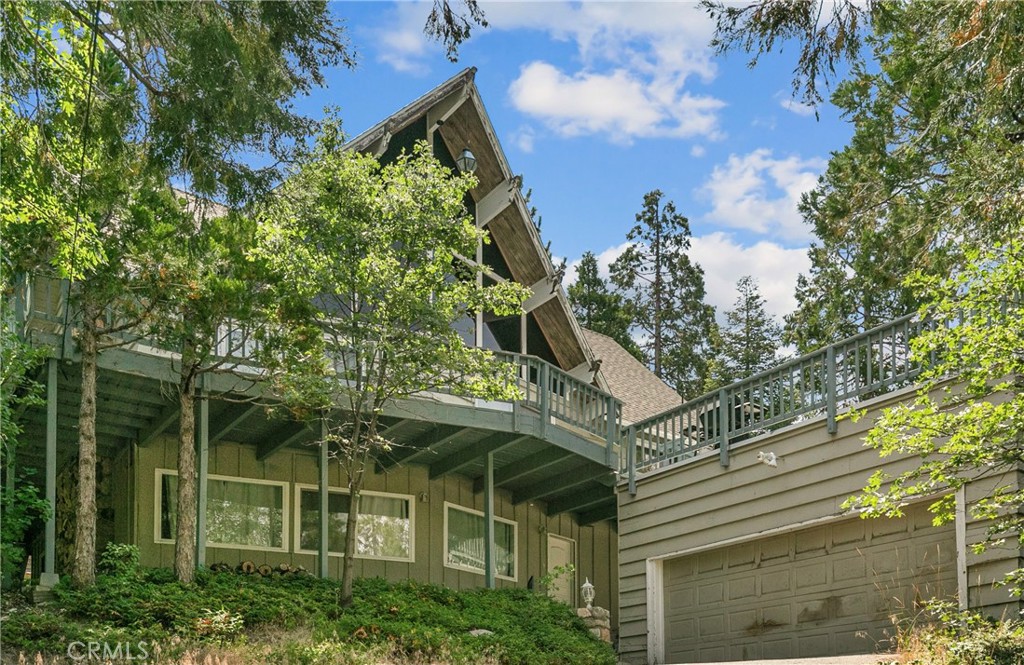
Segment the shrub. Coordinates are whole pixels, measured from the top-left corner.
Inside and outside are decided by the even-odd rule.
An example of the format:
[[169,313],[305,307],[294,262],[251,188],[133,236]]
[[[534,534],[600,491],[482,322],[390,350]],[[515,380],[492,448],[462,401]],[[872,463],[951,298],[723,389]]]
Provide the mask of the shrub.
[[[201,570],[193,585],[182,585],[167,571],[134,571],[131,551],[110,551],[111,561],[93,587],[78,589],[63,581],[55,590],[61,610],[37,610],[4,622],[3,641],[6,648],[56,653],[83,634],[108,635],[125,642],[149,639],[162,643],[181,638],[183,647],[200,642],[246,649],[245,662],[283,662],[314,665],[327,662],[490,663],[497,665],[615,665],[615,655],[609,646],[594,639],[572,609],[545,596],[522,589],[456,591],[440,586],[407,581],[392,584],[380,579],[355,580],[353,606],[341,611],[337,605],[338,582],[309,576],[259,577]],[[284,633],[293,637],[285,644],[259,643],[264,636]],[[485,629],[492,634],[471,635],[472,629]],[[238,646],[247,637],[248,646]]]

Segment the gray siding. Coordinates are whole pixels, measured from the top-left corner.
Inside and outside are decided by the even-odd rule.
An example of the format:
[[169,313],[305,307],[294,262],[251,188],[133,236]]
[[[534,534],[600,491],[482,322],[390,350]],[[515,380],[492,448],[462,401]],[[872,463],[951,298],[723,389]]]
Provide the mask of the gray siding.
[[[405,465],[384,474],[368,473],[365,484],[366,490],[414,496],[414,562],[356,559],[355,574],[362,577],[378,576],[394,581],[410,578],[463,590],[484,585],[483,575],[444,566],[444,506],[446,502],[476,510],[483,511],[483,493],[473,493],[472,478],[451,475],[431,481],[425,466]],[[526,502],[513,506],[510,494],[499,487],[496,493],[496,516],[517,523],[517,581],[498,579],[498,587],[526,587],[531,575],[537,582],[547,571],[547,533],[564,536],[576,542],[578,578],[589,577],[597,588],[596,604],[610,608],[617,617],[617,574],[616,538],[610,521],[581,527],[569,513],[546,517],[544,502]],[[209,474],[288,482],[289,525],[287,535],[288,552],[207,547],[207,564],[222,562],[234,565],[244,560],[273,565],[284,563],[316,571],[316,555],[297,553],[294,540],[295,500],[294,483],[316,485],[318,478],[315,450],[282,450],[261,461],[256,460],[255,447],[220,441],[210,449]],[[173,566],[173,545],[155,542],[156,469],[176,469],[176,439],[165,437],[147,447],[136,448],[132,480],[136,484],[133,539],[140,547],[143,566]],[[332,488],[345,486],[340,466],[332,463],[328,478]],[[330,576],[340,578],[342,557],[330,556]],[[419,501],[421,493],[426,493],[426,502]]]
[[[729,468],[720,466],[717,454],[688,461],[641,479],[633,497],[620,485],[619,499],[620,651],[626,660],[645,662],[647,645],[647,560],[716,547],[720,544],[798,528],[817,521],[842,516],[841,503],[862,488],[870,475],[880,467],[894,474],[913,467],[917,460],[897,459],[880,460],[877,452],[863,446],[863,437],[882,410],[907,392],[890,395],[867,404],[869,412],[857,422],[841,420],[837,435],[828,435],[821,417],[734,446]],[[1019,603],[1010,599],[1006,588],[993,589],[992,581],[1020,563],[1018,550],[1003,550],[981,555],[968,554],[971,605],[996,613],[1019,610]],[[776,469],[756,461],[758,451],[773,452],[781,459]],[[968,523],[968,543],[982,539],[984,525]]]

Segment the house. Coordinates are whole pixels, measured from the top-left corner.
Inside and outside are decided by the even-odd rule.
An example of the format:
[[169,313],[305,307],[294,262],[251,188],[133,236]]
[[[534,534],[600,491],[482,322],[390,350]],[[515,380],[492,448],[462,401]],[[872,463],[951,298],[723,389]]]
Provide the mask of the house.
[[[497,587],[529,587],[557,567],[574,564],[577,579],[558,585],[561,600],[574,605],[584,576],[596,585],[596,603],[618,614],[615,475],[619,467],[619,437],[625,405],[609,390],[609,370],[599,371],[594,350],[574,317],[489,120],[469,68],[355,138],[347,146],[387,161],[425,139],[441,162],[454,169],[457,157],[468,149],[475,158],[478,186],[470,192],[469,210],[493,240],[462,261],[489,265],[487,279],[517,281],[532,290],[521,316],[468,318],[463,333],[468,343],[486,347],[519,366],[524,398],[516,403],[496,403],[431,393],[388,406],[385,435],[399,445],[367,475],[358,527],[355,575],[436,582],[457,589],[484,586],[491,574]],[[197,411],[200,488],[200,564],[283,564],[340,577],[344,519],[349,505],[341,473],[308,427],[248,404],[208,396],[237,390],[229,377],[208,375]],[[138,341],[100,353],[97,406],[99,547],[110,541],[137,544],[144,566],[172,566],[176,517],[176,404],[163,387],[174,380],[174,353]],[[49,278],[24,278],[16,294],[15,308],[21,333],[50,352],[42,378],[47,388],[47,401],[20,414],[28,443],[18,464],[39,469],[36,478],[57,510],[36,539],[32,558],[36,576],[44,586],[68,571],[74,523],[79,364],[65,319],[65,286]],[[494,519],[493,570],[486,570],[485,522]],[[327,533],[320,532],[320,499],[327,494]]]

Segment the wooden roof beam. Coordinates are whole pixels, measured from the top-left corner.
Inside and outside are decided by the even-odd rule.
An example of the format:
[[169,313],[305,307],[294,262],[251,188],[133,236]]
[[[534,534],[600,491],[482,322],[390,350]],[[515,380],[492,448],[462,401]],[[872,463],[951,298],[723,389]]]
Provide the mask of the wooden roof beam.
[[[571,457],[572,453],[556,447],[553,447],[533,455],[525,459],[506,466],[496,472],[494,478],[494,486],[501,486],[515,481],[528,475],[547,468]],[[484,477],[479,477],[474,482],[474,492],[478,493],[484,490]]]
[[378,473],[382,473],[401,464],[410,463],[416,458],[435,451],[439,447],[448,443],[466,432],[469,428],[457,425],[437,425],[430,430],[408,442],[399,446],[386,457],[377,460],[376,469]]
[[612,473],[608,468],[588,466],[578,467],[566,473],[562,473],[534,484],[518,492],[513,492],[512,504],[519,504],[530,500],[537,499],[584,484],[602,476],[607,476]]
[[469,88],[465,86],[460,89],[453,92],[438,102],[428,110],[426,116],[428,133],[433,131],[450,118],[469,97]]
[[602,520],[614,520],[617,516],[617,504],[614,500],[610,502],[592,509],[579,515],[578,522],[579,526],[586,526]]
[[139,431],[138,440],[139,447],[146,447],[158,438],[173,423],[179,418],[179,410],[177,404],[168,404],[160,413],[151,420],[148,428]]
[[536,309],[547,302],[557,297],[559,287],[559,283],[554,280],[552,276],[547,276],[533,284],[530,288],[531,294],[523,304],[523,311],[528,313]]
[[208,444],[211,445],[221,440],[233,430],[258,411],[261,407],[257,405],[248,405],[241,413],[233,414],[227,414],[215,423],[211,425]]
[[518,178],[504,179],[494,187],[476,203],[476,223],[479,228],[485,228],[488,224],[511,204],[514,198],[514,192],[520,187]]
[[454,472],[474,462],[486,454],[496,452],[514,445],[530,437],[516,433],[500,432],[489,436],[453,454],[439,460],[430,465],[429,478],[432,480]]
[[277,429],[272,433],[261,443],[257,447],[257,460],[262,461],[278,451],[287,447],[310,436],[312,432],[305,424],[289,422]]
[[602,486],[572,494],[563,498],[556,499],[548,502],[546,514],[550,516],[565,512],[577,512],[606,502],[615,496],[615,489]]

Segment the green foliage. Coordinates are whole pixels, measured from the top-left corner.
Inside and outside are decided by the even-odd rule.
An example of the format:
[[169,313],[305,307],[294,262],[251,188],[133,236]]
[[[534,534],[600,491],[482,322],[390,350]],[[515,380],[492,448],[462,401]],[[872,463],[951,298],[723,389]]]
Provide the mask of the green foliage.
[[3,484],[0,490],[0,568],[5,582],[19,583],[18,573],[24,569],[26,554],[23,541],[25,534],[34,521],[46,519],[50,512],[50,506],[40,494],[39,489],[31,481],[33,469],[19,468],[17,458],[22,428],[15,415],[23,408],[42,403],[42,385],[34,379],[44,356],[43,349],[35,349],[19,338],[9,323],[13,318],[6,300],[0,304],[0,410],[0,480]]
[[134,579],[139,574],[139,561],[140,555],[139,548],[134,545],[110,542],[100,555],[98,563],[98,572],[119,579]]
[[[1024,304],[1019,291],[1024,283],[1024,242],[1016,241],[984,253],[969,249],[969,267],[955,277],[941,280],[918,275],[914,282],[931,304],[921,310],[936,325],[911,342],[916,359],[936,358],[921,377],[916,399],[886,410],[866,438],[866,444],[878,449],[882,455],[916,455],[923,461],[917,467],[891,478],[880,472],[874,474],[862,494],[847,501],[847,507],[865,508],[868,515],[898,515],[906,501],[955,489],[986,475],[977,485],[990,484],[993,489],[970,507],[975,518],[990,520],[988,543],[999,543],[1008,538],[1024,546],[1024,522],[1017,509],[1024,504],[1024,492],[1016,484],[1016,471],[1024,454],[1024,354]],[[954,519],[953,497],[946,495],[931,506],[938,524]],[[1012,578],[1021,592],[1019,571]]]
[[610,290],[605,280],[599,275],[596,256],[588,250],[583,255],[576,269],[576,279],[568,288],[568,297],[574,313],[582,326],[588,329],[608,336],[638,359],[643,360],[643,353],[630,333],[633,322],[629,303],[624,296]]
[[[434,662],[532,665],[613,664],[616,658],[609,647],[593,638],[571,608],[524,589],[456,591],[443,587],[413,582],[388,583],[380,579],[357,579],[352,607],[339,611],[336,602],[339,581],[302,576],[267,578],[201,571],[194,586],[178,584],[171,570],[147,570],[130,586],[105,576],[93,587],[78,590],[63,582],[58,586],[59,610],[7,610],[3,636],[5,651],[63,653],[69,642],[85,638],[130,642],[146,639],[166,647],[181,637],[184,646],[200,643],[227,645],[245,656],[245,662],[290,662],[313,665],[332,662]],[[472,629],[490,630],[494,635],[471,636]],[[291,639],[273,637],[282,633]]]
[[611,282],[626,296],[645,361],[657,375],[685,396],[695,396],[701,392],[707,376],[708,341],[715,327],[713,307],[704,302],[706,296],[703,271],[686,253],[690,246],[690,230],[687,218],[677,213],[673,202],[662,203],[662,191],[654,190],[645,195],[643,208],[636,216],[636,224],[627,235],[628,247],[611,265]]
[[970,612],[958,610],[952,603],[937,603],[928,606],[928,612],[938,620],[933,623],[905,626],[897,624],[896,647],[901,663],[912,663],[916,665],[1024,665],[1024,623],[1015,619],[999,621]]

